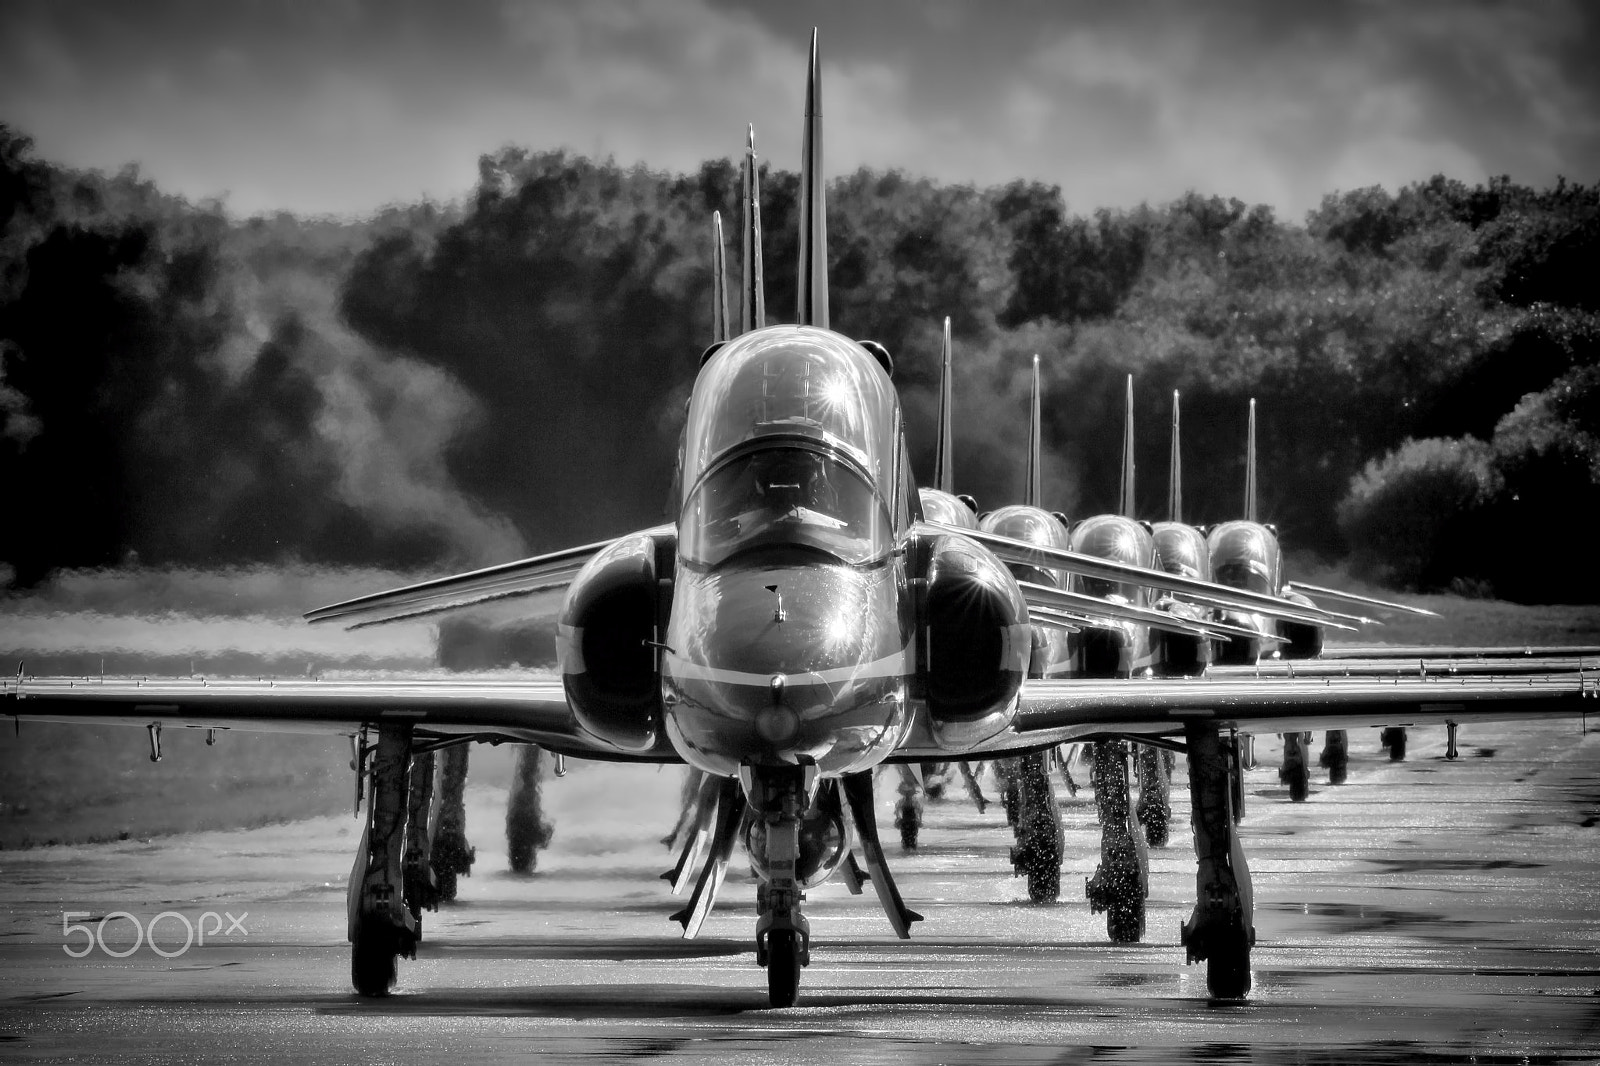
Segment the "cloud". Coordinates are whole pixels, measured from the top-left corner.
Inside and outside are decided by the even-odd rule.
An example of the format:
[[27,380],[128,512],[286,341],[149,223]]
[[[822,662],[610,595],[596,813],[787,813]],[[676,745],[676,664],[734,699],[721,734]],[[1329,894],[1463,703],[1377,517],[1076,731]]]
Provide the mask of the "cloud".
[[1596,15],[1582,0],[1523,5],[1492,2],[1334,3],[1309,10],[1252,0],[1202,5],[1012,3],[997,5],[829,0],[789,6],[715,0],[603,0],[529,3],[268,5],[56,3],[15,0],[0,13],[0,88],[9,120],[37,138],[42,156],[112,169],[137,158],[154,179],[196,198],[228,191],[234,210],[358,211],[425,193],[447,199],[471,188],[478,156],[507,143],[557,147],[680,171],[738,152],[745,122],[755,122],[762,152],[783,168],[795,164],[805,50],[811,25],[821,25],[829,172],[895,167],[952,182],[996,183],[1020,176],[1061,183],[1075,210],[1171,199],[1189,188],[1269,202],[1294,219],[1342,181],[1399,185],[1442,169],[1469,182],[1502,172],[1529,184],[1600,175],[1600,76],[1593,63]]

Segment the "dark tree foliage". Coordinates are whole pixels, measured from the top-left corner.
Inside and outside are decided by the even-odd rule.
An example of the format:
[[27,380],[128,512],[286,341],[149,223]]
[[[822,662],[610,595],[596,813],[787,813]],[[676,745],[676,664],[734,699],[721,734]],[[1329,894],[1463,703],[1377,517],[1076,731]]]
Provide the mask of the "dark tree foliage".
[[1439,588],[1457,579],[1484,579],[1496,563],[1493,553],[1485,552],[1480,530],[1500,486],[1488,444],[1474,438],[1409,440],[1380,460],[1373,460],[1351,483],[1350,492],[1339,505],[1338,522],[1352,548],[1356,566],[1404,588]]
[[[677,176],[566,155],[509,149],[481,159],[478,187],[464,204],[393,207],[370,219],[228,218],[219,206],[165,197],[131,167],[115,177],[69,171],[34,159],[27,137],[0,126],[0,472],[15,501],[51,500],[0,532],[0,561],[30,581],[51,567],[140,560],[199,564],[292,558],[445,567],[612,535],[662,519],[685,401],[710,333],[711,211],[722,211],[734,294],[739,291],[739,171],[726,159]],[[1078,517],[1115,507],[1125,378],[1134,375],[1140,516],[1164,518],[1171,391],[1183,392],[1186,519],[1211,522],[1241,515],[1247,402],[1258,400],[1262,518],[1278,523],[1292,548],[1345,551],[1336,505],[1366,475],[1362,512],[1377,530],[1423,495],[1393,485],[1449,482],[1492,434],[1493,474],[1506,488],[1481,507],[1482,521],[1455,526],[1419,581],[1434,581],[1527,522],[1554,523],[1593,486],[1583,473],[1600,324],[1594,286],[1600,188],[1564,182],[1540,191],[1499,178],[1477,186],[1438,177],[1391,192],[1373,187],[1329,195],[1300,227],[1236,199],[1190,194],[1168,204],[1074,215],[1053,185],[1022,181],[984,190],[864,169],[832,183],[827,194],[833,327],[886,345],[894,356],[916,473],[931,477],[940,323],[949,315],[955,336],[957,489],[996,507],[1019,497],[1030,356],[1041,356],[1046,384],[1046,503]],[[764,262],[769,323],[795,319],[798,177],[762,166]]]

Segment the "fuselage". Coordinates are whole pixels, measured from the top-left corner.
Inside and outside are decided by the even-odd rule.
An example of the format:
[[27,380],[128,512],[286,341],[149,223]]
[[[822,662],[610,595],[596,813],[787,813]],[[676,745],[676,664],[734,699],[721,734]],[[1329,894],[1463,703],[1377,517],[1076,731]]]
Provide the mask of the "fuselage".
[[917,504],[906,464],[898,398],[886,372],[865,348],[842,335],[814,327],[778,326],[746,333],[725,345],[703,366],[689,410],[681,462],[676,574],[661,663],[662,700],[668,737],[687,762],[715,774],[733,774],[741,765],[813,764],[827,776],[869,768],[893,752],[911,728],[916,626],[902,549]]

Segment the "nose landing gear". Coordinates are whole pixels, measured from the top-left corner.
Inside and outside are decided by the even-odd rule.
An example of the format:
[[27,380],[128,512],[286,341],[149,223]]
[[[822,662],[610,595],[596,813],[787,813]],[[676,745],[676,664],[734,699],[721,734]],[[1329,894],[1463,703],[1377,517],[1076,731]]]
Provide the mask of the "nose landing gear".
[[764,855],[751,855],[764,879],[758,890],[758,921],[756,931],[756,961],[767,970],[770,1003],[774,1007],[790,1007],[797,1001],[801,969],[809,963],[810,927],[801,910],[805,898],[797,872],[800,844],[801,821],[818,784],[814,767],[761,767],[753,769],[746,787],[753,813],[763,824]]

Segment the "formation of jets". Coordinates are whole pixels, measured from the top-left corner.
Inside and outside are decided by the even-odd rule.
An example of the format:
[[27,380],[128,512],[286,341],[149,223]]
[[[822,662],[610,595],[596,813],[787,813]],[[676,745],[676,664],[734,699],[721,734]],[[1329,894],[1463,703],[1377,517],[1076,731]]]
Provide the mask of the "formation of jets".
[[1127,809],[1126,746],[1131,741],[1187,756],[1197,858],[1196,907],[1182,938],[1189,961],[1206,961],[1211,994],[1236,998],[1248,992],[1254,931],[1249,871],[1236,827],[1241,737],[1252,733],[1580,715],[1597,691],[1584,654],[1538,657],[1518,674],[1497,650],[1476,670],[1385,675],[1367,658],[1328,672],[1209,669],[1210,648],[1282,644],[1350,622],[1310,589],[1286,598],[1273,536],[1242,555],[1247,579],[1229,581],[1225,526],[1204,543],[1174,530],[1170,555],[1131,509],[1068,526],[1039,506],[1037,446],[1025,501],[979,518],[951,489],[947,457],[927,490],[913,478],[889,352],[830,329],[818,63],[812,38],[802,156],[800,262],[795,324],[766,323],[754,147],[745,158],[739,323],[719,288],[716,333],[692,389],[678,462],[675,521],[593,544],[352,600],[311,612],[309,621],[372,624],[564,587],[558,634],[559,679],[452,678],[260,681],[32,678],[5,681],[0,711],[18,719],[119,722],[146,727],[155,751],[164,727],[321,731],[357,737],[371,800],[348,896],[353,985],[363,995],[385,995],[420,939],[421,902],[405,871],[428,839],[417,831],[418,756],[480,739],[536,743],[562,757],[688,765],[700,773],[693,817],[672,882],[694,892],[679,918],[691,933],[711,907],[734,847],[741,840],[759,880],[755,948],[774,1006],[792,1005],[815,944],[803,909],[807,891],[837,871],[855,889],[869,880],[897,936],[919,919],[897,890],[877,834],[872,771],[883,763],[1017,759],[1021,822],[1050,811],[1046,753],[1067,742],[1097,741],[1096,783],[1118,807],[1100,810],[1110,839],[1091,898],[1117,939],[1136,939],[1144,923],[1137,841]]

